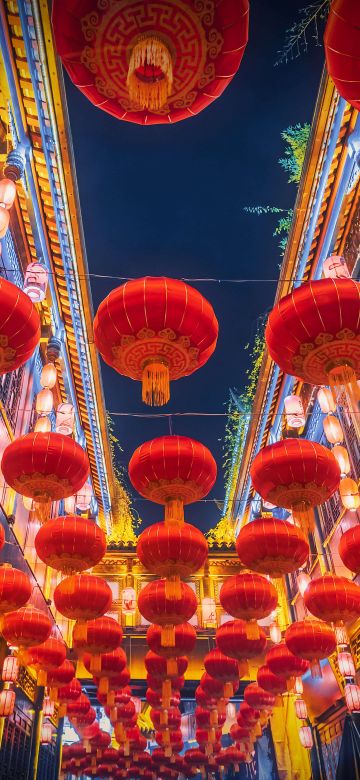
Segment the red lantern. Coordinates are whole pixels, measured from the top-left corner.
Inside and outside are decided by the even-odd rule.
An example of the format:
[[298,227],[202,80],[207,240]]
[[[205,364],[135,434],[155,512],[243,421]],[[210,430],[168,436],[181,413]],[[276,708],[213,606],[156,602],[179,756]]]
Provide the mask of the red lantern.
[[277,577],[296,571],[306,562],[309,554],[309,546],[305,536],[301,529],[289,522],[271,517],[261,517],[245,525],[240,531],[236,541],[236,548],[239,559],[245,567],[257,572]]
[[175,643],[173,647],[162,647],[161,642],[161,626],[155,625],[150,625],[147,631],[146,639],[149,647],[153,652],[168,658],[184,655],[190,655],[196,643],[196,629],[189,623],[183,623],[178,625],[174,629]]
[[304,602],[306,607],[312,615],[328,623],[340,624],[345,623],[352,623],[357,619],[360,613],[360,586],[345,577],[330,574],[326,574],[311,581],[308,586],[304,594]]
[[183,521],[183,506],[202,499],[207,495],[215,483],[217,472],[216,463],[211,453],[204,445],[193,439],[186,437],[173,435],[161,437],[147,442],[143,444],[135,450],[129,463],[129,476],[133,486],[142,496],[156,503],[165,505],[165,519]]
[[5,640],[9,645],[21,648],[27,648],[46,641],[50,635],[52,628],[52,623],[50,619],[46,614],[31,606],[27,606],[15,611],[9,612],[4,616],[2,628],[2,633]]
[[296,717],[301,720],[306,720],[308,716],[307,708],[306,704],[304,700],[300,698],[300,699],[295,700],[295,707]]
[[266,656],[266,664],[272,673],[280,677],[284,677],[288,680],[292,681],[292,678],[300,677],[309,669],[309,664],[306,660],[294,655],[288,648],[284,641],[283,643],[276,645],[269,650]]
[[214,722],[214,718],[212,717],[212,713],[209,709],[199,706],[197,706],[195,710],[195,716],[197,725],[203,728],[209,728],[215,725],[221,727],[225,723],[226,717],[226,713],[216,713],[216,722]]
[[[94,708],[90,707],[86,713],[76,714],[76,729],[81,728],[89,726],[95,722],[96,718],[96,712]],[[70,712],[68,715],[70,720],[74,717]]]
[[310,726],[302,726],[299,730],[299,736],[302,747],[303,747],[310,750],[313,746],[313,740],[311,728]]
[[240,661],[249,659],[260,655],[264,650],[266,646],[266,634],[259,626],[258,637],[248,637],[248,625],[243,620],[235,620],[233,621],[228,621],[218,628],[216,634],[216,640],[220,651],[227,655]]
[[32,586],[28,576],[20,570],[14,568],[9,564],[0,565],[0,613],[4,613],[17,610],[24,606],[29,601],[32,591]]
[[360,78],[358,60],[358,54],[360,46],[360,18],[358,5],[351,0],[334,0],[330,8],[324,39],[327,69],[340,95],[356,109],[360,111]]
[[1,678],[3,682],[7,682],[16,683],[18,679],[19,667],[19,662],[16,656],[10,655],[4,658],[2,669]]
[[[196,115],[221,95],[239,68],[248,38],[248,24],[249,6],[247,0],[241,0],[234,6],[231,0],[227,0],[219,7],[199,7],[190,0],[183,2],[163,0],[147,8],[138,0],[121,5],[99,7],[94,0],[89,0],[81,5],[81,15],[77,14],[77,8],[71,0],[56,0],[53,7],[53,23],[58,53],[71,79],[92,103],[119,119],[145,125],[173,123]],[[153,297],[141,303],[146,315],[154,307],[160,321],[157,329],[170,327],[173,322],[154,306]],[[174,308],[179,322],[184,314],[184,300],[176,297],[168,302],[170,316]],[[118,46],[114,47],[114,40],[118,40]],[[193,54],[189,61],[189,50]]]
[[347,683],[344,688],[346,705],[350,712],[360,712],[360,688],[358,685],[351,683]]
[[47,672],[56,670],[66,660],[66,644],[61,640],[51,637],[37,646],[30,646],[27,650],[25,657],[26,663],[36,666],[38,670],[38,685],[46,685],[47,681]]
[[70,619],[82,621],[93,620],[101,616],[110,609],[112,602],[112,592],[109,586],[103,578],[85,574],[79,574],[70,576],[62,580],[57,586],[54,592],[54,601],[56,609],[64,616]]
[[58,687],[57,692],[57,699],[62,703],[66,704],[73,701],[77,700],[80,696],[82,692],[80,681],[75,678],[67,684]]
[[255,709],[262,710],[271,710],[275,704],[275,696],[269,692],[264,690],[256,683],[252,683],[247,685],[244,692],[244,698],[247,704],[251,707]]
[[49,566],[66,574],[71,574],[91,568],[101,561],[106,551],[106,537],[103,531],[94,521],[73,515],[69,515],[48,520],[46,524],[40,528],[35,538],[35,548],[40,559]]
[[269,501],[275,505],[292,510],[294,514],[307,528],[312,527],[310,511],[313,507],[320,504],[329,499],[338,487],[340,479],[340,470],[337,462],[330,450],[315,442],[302,439],[285,439],[262,448],[253,461],[250,472],[254,489],[258,492],[265,501]]
[[0,282],[0,340],[1,344],[0,353],[0,375],[13,371],[25,363],[32,355],[40,340],[40,320],[38,312],[29,297],[15,285],[1,277]]
[[184,675],[188,666],[188,660],[186,656],[167,659],[150,651],[145,654],[144,662],[147,673],[153,676],[162,679],[172,678]]
[[[249,621],[266,618],[276,607],[278,600],[276,589],[272,583],[266,578],[254,573],[249,572],[245,572],[227,578],[220,591],[220,601],[222,606],[225,611],[237,618]],[[259,636],[259,628],[256,623],[246,627],[249,638]]]
[[[100,671],[104,672],[98,677],[94,675],[94,683],[100,688],[100,692],[106,692],[110,686],[111,688],[107,696],[107,703],[113,704],[116,691],[120,688],[126,687],[130,681],[130,672],[126,667],[120,672],[116,672],[116,667],[121,664],[121,660],[116,657],[113,663],[110,657],[113,657],[114,653],[122,656],[123,651],[120,648],[112,653],[102,655],[102,659],[106,656],[109,657],[109,661],[105,660],[105,664],[109,668]],[[103,659],[100,663],[104,664]]]
[[237,660],[230,658],[217,649],[212,649],[204,658],[204,664],[207,674],[222,682],[224,686],[224,696],[230,698],[234,695],[234,689],[237,689],[239,684],[239,677],[245,675],[247,671],[247,664],[240,664]]
[[284,676],[275,675],[269,668],[266,664],[258,669],[257,676],[257,682],[260,687],[264,690],[270,693],[276,697],[280,696],[287,691],[287,678]]
[[73,646],[79,653],[87,652],[94,656],[110,652],[118,648],[122,641],[123,635],[122,629],[118,622],[112,618],[108,617],[101,617],[94,620],[87,622],[85,626],[75,624],[73,631]]
[[29,433],[13,441],[5,448],[2,458],[1,467],[5,480],[9,486],[22,495],[32,499],[39,505],[39,520],[48,519],[49,503],[65,498],[78,492],[89,475],[89,463],[85,451],[71,438],[58,433],[40,433]]
[[360,571],[360,524],[351,527],[343,533],[340,539],[338,550],[341,559],[345,566],[353,572],[359,575]]
[[161,577],[170,578],[166,585],[169,596],[173,592],[179,595],[179,578],[188,578],[204,565],[208,552],[208,544],[203,534],[195,527],[186,523],[181,524],[173,523],[156,523],[143,531],[138,540],[137,547],[137,554],[143,566],[149,571]]
[[233,741],[238,743],[246,741],[248,744],[251,740],[251,729],[234,723],[231,727],[229,732],[231,737]]
[[196,611],[197,603],[196,595],[190,586],[181,581],[181,594],[180,598],[168,598],[166,591],[165,580],[156,580],[145,586],[140,592],[138,598],[138,608],[143,617],[151,623],[156,623],[162,626],[162,646],[174,646],[175,639],[174,626],[188,621]]
[[260,709],[255,709],[249,705],[246,701],[243,702],[241,702],[237,718],[238,723],[244,721],[252,727],[256,725],[260,717]]
[[3,527],[0,522],[0,550],[4,547],[5,541],[5,532]]
[[116,650],[106,653],[100,655],[95,658],[96,663],[94,663],[94,657],[88,653],[84,653],[83,658],[83,662],[86,669],[90,672],[96,674],[96,677],[101,679],[105,678],[107,682],[101,684],[100,692],[108,692],[108,681],[110,677],[115,677],[123,672],[125,669],[127,661],[125,651],[121,648],[117,648]]
[[74,678],[75,672],[73,664],[69,660],[65,660],[62,664],[53,671],[48,673],[48,685],[55,688],[69,683]]
[[221,698],[225,698],[224,683],[223,681],[215,678],[205,672],[202,676],[200,680],[200,685],[207,695],[216,699]]
[[320,659],[329,657],[336,650],[336,639],[334,631],[326,624],[317,620],[306,619],[304,620],[295,622],[288,627],[285,634],[285,641],[288,648],[293,654],[310,662],[313,676],[321,676],[321,671],[319,663]]
[[[159,731],[166,729],[179,729],[181,722],[181,713],[178,707],[170,707],[169,709],[164,711],[162,710],[151,709],[150,717],[155,729]],[[166,721],[164,724],[164,719]],[[163,716],[166,715],[166,718]]]
[[[146,700],[150,706],[154,707],[158,707],[162,706],[162,697],[161,692],[148,688],[146,692]],[[180,695],[178,691],[172,689],[172,694],[170,698],[169,706],[173,707],[177,707],[180,702]]]
[[81,716],[85,714],[89,711],[90,707],[90,703],[89,699],[85,694],[81,693],[79,697],[72,701],[68,701],[67,706],[67,713],[68,717],[75,721],[77,716]]
[[14,711],[16,699],[16,695],[14,690],[9,689],[5,689],[0,692],[0,718],[7,717],[11,716]]

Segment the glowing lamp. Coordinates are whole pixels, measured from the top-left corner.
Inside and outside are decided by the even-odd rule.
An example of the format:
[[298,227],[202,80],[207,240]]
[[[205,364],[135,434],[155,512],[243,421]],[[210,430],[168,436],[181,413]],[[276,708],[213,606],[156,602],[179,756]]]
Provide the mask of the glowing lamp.
[[303,597],[306,590],[311,580],[310,576],[304,572],[300,572],[298,576],[297,577],[297,583],[299,591],[302,597]]
[[8,211],[12,206],[16,196],[16,185],[12,180],[7,178],[0,179],[0,206]]
[[202,601],[201,605],[202,611],[202,622],[204,627],[213,626],[216,622],[216,606],[214,598],[205,597]]
[[50,414],[53,408],[53,394],[51,390],[47,388],[45,388],[39,392],[36,397],[36,409],[37,413],[42,414]]
[[51,421],[47,415],[43,415],[38,418],[34,426],[34,432],[38,432],[47,433],[51,431]]
[[339,490],[342,503],[345,508],[349,510],[354,511],[360,506],[360,497],[357,482],[351,478],[347,477],[341,479],[339,486]]
[[346,678],[351,677],[355,677],[355,667],[353,659],[351,653],[343,651],[338,653],[338,659],[339,669],[342,676]]
[[136,590],[132,587],[127,587],[122,590],[121,597],[121,607],[123,614],[134,614],[136,607]]
[[43,716],[46,717],[51,717],[54,715],[54,711],[55,707],[54,702],[50,699],[49,695],[44,697],[43,706]]
[[16,683],[18,678],[19,665],[18,660],[15,656],[10,655],[5,658],[3,664],[1,678],[3,682]]
[[298,429],[304,427],[305,423],[305,417],[303,405],[301,398],[297,395],[292,394],[288,396],[284,399],[284,405],[286,421],[289,428]]
[[344,439],[344,434],[340,422],[337,417],[331,414],[324,418],[323,423],[324,431],[326,438],[329,443],[334,445],[342,443]]
[[335,627],[335,631],[336,641],[338,648],[345,647],[349,644],[349,640],[346,628],[346,627],[341,625]]
[[332,393],[329,387],[323,387],[318,390],[317,396],[317,400],[320,406],[321,411],[326,414],[332,413],[336,411],[336,404]]
[[70,435],[73,433],[75,418],[75,413],[74,406],[69,403],[62,403],[58,405],[56,412],[56,432],[61,433],[64,435]]
[[9,211],[0,205],[0,238],[4,237],[7,231],[9,225],[10,217]]
[[77,496],[73,495],[64,500],[64,510],[66,514],[75,514],[76,497]]
[[294,693],[301,695],[303,694],[303,685],[302,678],[300,677],[296,677],[295,680],[294,689]]
[[342,256],[332,255],[324,261],[323,266],[323,273],[326,278],[350,278],[350,274],[345,260]]
[[311,728],[308,726],[302,726],[299,730],[299,736],[301,744],[303,747],[309,750],[313,747],[313,740]]
[[47,722],[42,723],[41,731],[41,735],[40,740],[41,744],[50,744],[52,740],[52,728],[51,723]]
[[348,453],[345,447],[338,444],[333,447],[332,452],[338,463],[342,477],[344,477],[349,473],[350,469],[350,462]]
[[350,712],[360,712],[360,687],[353,683],[347,683],[344,690],[345,694],[346,705]]
[[51,390],[55,386],[57,379],[57,369],[53,363],[48,363],[43,366],[40,378],[40,383],[43,388],[47,388]]
[[24,292],[29,296],[33,303],[39,303],[43,301],[46,295],[48,283],[48,271],[41,263],[36,262],[28,264],[26,271],[24,282]]
[[15,703],[16,696],[14,691],[10,689],[0,691],[0,717],[7,717],[13,714]]
[[91,486],[87,481],[76,495],[76,508],[81,512],[87,511],[90,507],[91,502],[93,495],[93,491]]
[[305,701],[300,698],[295,701],[295,710],[297,718],[301,720],[306,720],[308,716],[307,713],[307,707]]
[[271,640],[274,644],[278,644],[281,642],[282,636],[281,630],[279,626],[275,621],[270,627],[270,636]]

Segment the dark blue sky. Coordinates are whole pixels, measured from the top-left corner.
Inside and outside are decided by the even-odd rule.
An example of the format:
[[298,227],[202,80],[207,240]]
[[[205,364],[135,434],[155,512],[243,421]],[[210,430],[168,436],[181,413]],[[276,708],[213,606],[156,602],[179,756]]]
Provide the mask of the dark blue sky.
[[[298,19],[298,10],[304,6],[304,0],[252,0],[249,43],[238,74],[221,98],[198,116],[171,126],[142,127],[116,120],[88,103],[66,78],[67,91],[89,267],[90,272],[120,276],[165,275],[174,277],[257,278],[277,278],[281,259],[277,241],[272,235],[277,217],[247,215],[242,207],[256,204],[292,207],[296,196],[295,185],[287,183],[287,175],[276,162],[283,153],[282,130],[298,122],[311,122],[324,59],[323,49],[310,43],[308,54],[275,69],[276,51],[284,45],[286,28]],[[218,347],[210,362],[193,376],[173,383],[168,412],[224,412],[230,387],[243,387],[249,356],[243,349],[255,332],[258,316],[271,308],[277,284],[260,282],[243,284],[193,283],[211,302],[219,319],[220,331]],[[218,480],[211,497],[224,500],[224,484],[221,463],[225,418],[176,418],[172,418],[173,432],[198,438],[211,449],[218,462]],[[126,467],[134,448],[146,440],[169,432],[169,421],[156,417],[156,410],[152,418],[114,417],[116,433],[124,446],[120,464]],[[141,386],[121,377],[102,363],[107,408],[112,412],[149,412],[141,403]],[[186,518],[208,530],[221,516],[214,502],[188,507]],[[119,282],[91,278],[94,307]],[[161,509],[137,500],[134,504],[146,524],[162,517]]]

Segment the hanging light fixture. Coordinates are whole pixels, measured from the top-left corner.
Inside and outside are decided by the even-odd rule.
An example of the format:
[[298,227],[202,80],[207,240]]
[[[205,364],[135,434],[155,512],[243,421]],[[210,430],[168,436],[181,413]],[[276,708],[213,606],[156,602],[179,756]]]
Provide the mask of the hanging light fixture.
[[305,748],[309,750],[313,747],[313,739],[312,734],[311,727],[307,726],[302,726],[299,730],[299,734],[301,745]]
[[46,717],[51,717],[54,715],[54,711],[55,707],[54,702],[50,699],[49,695],[44,697],[43,708],[43,716]]
[[306,720],[308,716],[306,702],[302,699],[300,698],[295,701],[295,710],[297,718],[301,720]]
[[341,480],[339,486],[339,490],[342,503],[345,508],[351,511],[355,511],[360,505],[360,496],[357,482],[353,478],[346,477]]
[[342,676],[346,678],[355,678],[355,667],[353,659],[351,653],[344,651],[339,653],[338,654],[338,659],[339,669]]
[[54,363],[48,362],[43,366],[40,378],[40,384],[43,388],[47,388],[51,390],[55,386],[57,379],[57,370]]
[[10,655],[5,658],[3,664],[1,678],[3,682],[12,683],[16,683],[18,678],[19,665],[17,657]]
[[48,283],[48,272],[44,265],[37,262],[33,262],[28,265],[26,270],[24,282],[24,292],[29,296],[33,303],[39,303],[43,301],[46,295]]
[[13,714],[15,706],[15,692],[10,689],[5,689],[0,692],[0,718],[7,717]]
[[360,687],[353,683],[347,683],[344,690],[345,694],[346,705],[350,712],[360,712]]
[[294,688],[294,692],[299,695],[302,695],[303,693],[303,685],[302,678],[300,677],[296,677],[295,680]]
[[323,421],[324,432],[327,440],[330,444],[337,445],[342,443],[344,439],[343,431],[339,420],[336,416],[332,415],[328,415]]
[[51,723],[47,722],[43,722],[41,729],[41,735],[40,740],[41,744],[50,744],[52,740],[52,727]]
[[311,580],[310,576],[304,572],[300,572],[298,576],[297,577],[297,583],[299,591],[302,597],[303,597],[306,590]]
[[281,628],[279,626],[277,622],[275,622],[271,624],[270,629],[270,636],[271,640],[274,644],[278,644],[281,642],[282,636]]
[[326,387],[321,387],[318,391],[317,396],[317,400],[320,406],[321,411],[325,414],[330,414],[336,411],[336,403],[330,388]]

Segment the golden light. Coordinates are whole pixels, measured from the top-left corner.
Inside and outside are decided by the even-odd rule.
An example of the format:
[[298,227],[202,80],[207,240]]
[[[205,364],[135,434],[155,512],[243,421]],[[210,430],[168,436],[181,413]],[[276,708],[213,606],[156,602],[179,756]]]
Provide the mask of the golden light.
[[53,363],[48,363],[43,366],[40,379],[40,385],[44,388],[52,389],[55,385],[57,380],[57,369]]
[[14,656],[8,655],[10,656],[5,657],[3,664],[1,677],[3,682],[14,683],[17,681],[18,677],[19,666],[18,659]]
[[353,659],[351,653],[345,651],[338,653],[338,660],[339,668],[340,672],[343,677],[355,677],[355,667]]
[[342,503],[345,508],[349,510],[354,511],[360,506],[360,497],[357,482],[351,478],[345,477],[340,481],[339,488],[340,495]]
[[37,394],[36,399],[36,412],[41,415],[46,414],[44,415],[50,414],[53,408],[53,394],[51,390],[47,388],[44,388]]
[[317,399],[320,406],[321,411],[326,414],[329,414],[336,411],[336,404],[334,398],[330,389],[326,387],[319,388],[317,395]]
[[308,726],[302,726],[299,730],[299,736],[301,744],[303,747],[309,750],[313,747],[313,740],[311,728]]
[[24,282],[24,291],[34,303],[39,303],[43,301],[46,295],[48,280],[48,273],[46,268],[40,263],[35,262],[29,264],[26,270]]
[[334,445],[343,443],[344,438],[344,434],[340,422],[337,417],[333,415],[329,415],[323,419],[323,423],[324,431],[326,438],[329,443]]

